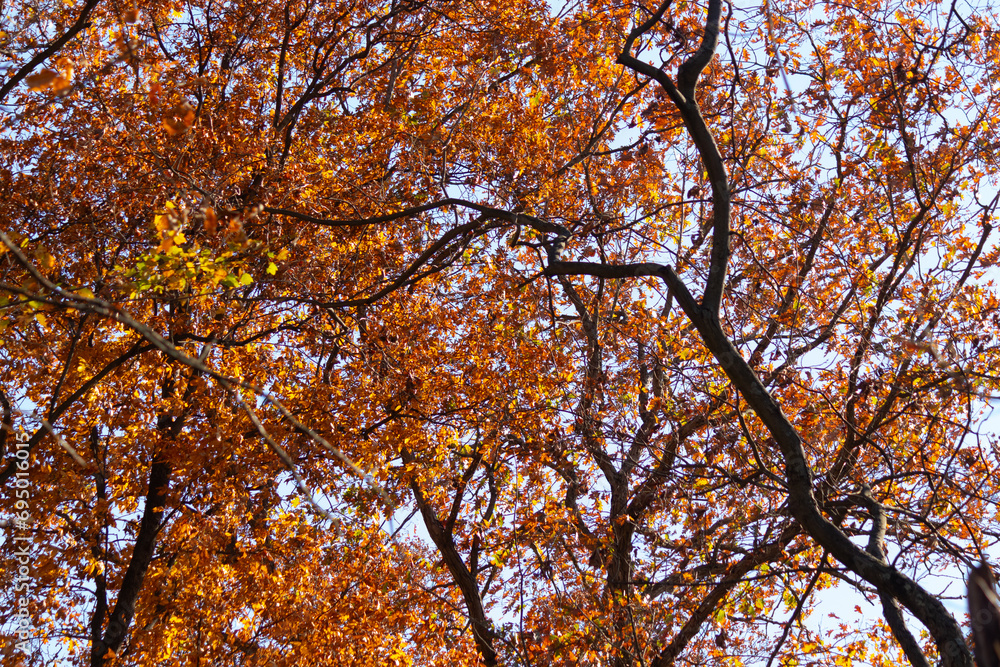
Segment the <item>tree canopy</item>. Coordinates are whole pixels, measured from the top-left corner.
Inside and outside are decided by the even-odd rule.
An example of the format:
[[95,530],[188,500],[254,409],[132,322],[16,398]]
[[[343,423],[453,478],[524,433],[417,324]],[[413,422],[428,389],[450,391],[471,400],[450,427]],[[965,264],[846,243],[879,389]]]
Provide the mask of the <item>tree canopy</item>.
[[[923,665],[972,666],[963,619],[948,611],[932,573],[963,572],[1000,541],[997,438],[982,426],[1000,389],[996,152],[1000,147],[1000,20],[987,4],[901,0],[702,2],[487,0],[137,0],[13,0],[0,11],[0,356],[1,598],[5,609],[3,664],[156,665]],[[870,624],[821,633],[805,621],[836,585],[857,589],[879,609]]]

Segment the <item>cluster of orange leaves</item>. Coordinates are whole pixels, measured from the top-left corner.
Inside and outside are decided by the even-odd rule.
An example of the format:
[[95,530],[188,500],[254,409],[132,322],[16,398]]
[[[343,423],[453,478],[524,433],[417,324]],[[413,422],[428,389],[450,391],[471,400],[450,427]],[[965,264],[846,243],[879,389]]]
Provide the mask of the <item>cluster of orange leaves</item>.
[[[622,0],[479,2],[456,0],[325,0],[42,3],[22,0],[3,10],[0,54],[9,59],[0,116],[0,408],[3,412],[0,590],[6,609],[17,604],[14,535],[32,536],[29,664],[63,660],[81,665],[662,664],[895,664],[902,654],[884,623],[823,634],[805,620],[834,584],[839,565],[797,524],[787,504],[786,471],[771,434],[741,397],[664,284],[650,277],[621,278],[549,272],[556,228],[569,232],[561,259],[602,265],[667,264],[696,293],[709,281],[714,188],[674,102],[650,78],[617,63],[627,38],[658,7]],[[872,530],[872,514],[856,501],[865,483],[889,516],[888,551],[898,568],[917,578],[976,560],[997,538],[996,438],[980,426],[999,385],[1000,302],[994,282],[1000,101],[990,77],[1000,60],[1000,24],[989,8],[962,16],[931,2],[860,1],[833,5],[803,0],[724,8],[721,44],[698,84],[698,102],[729,174],[731,250],[721,312],[725,332],[801,435],[823,514],[860,544]],[[703,44],[705,7],[677,1],[635,41],[634,54],[670,75]],[[31,433],[30,527],[14,522],[14,433]],[[3,662],[22,656],[14,626],[4,625]]]

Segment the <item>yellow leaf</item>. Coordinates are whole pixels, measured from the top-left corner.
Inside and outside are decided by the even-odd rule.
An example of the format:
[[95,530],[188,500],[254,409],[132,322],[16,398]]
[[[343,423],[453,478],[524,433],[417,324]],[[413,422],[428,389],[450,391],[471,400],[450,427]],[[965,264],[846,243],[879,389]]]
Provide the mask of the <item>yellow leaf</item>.
[[173,202],[167,201],[163,210],[156,213],[154,217],[154,225],[157,230],[162,232],[170,228],[176,217],[175,211],[176,207]]
[[73,77],[75,63],[74,63],[73,59],[67,56],[61,56],[54,62],[67,80]]
[[43,246],[38,246],[34,252],[34,255],[40,266],[46,270],[52,270],[55,266],[55,257]]

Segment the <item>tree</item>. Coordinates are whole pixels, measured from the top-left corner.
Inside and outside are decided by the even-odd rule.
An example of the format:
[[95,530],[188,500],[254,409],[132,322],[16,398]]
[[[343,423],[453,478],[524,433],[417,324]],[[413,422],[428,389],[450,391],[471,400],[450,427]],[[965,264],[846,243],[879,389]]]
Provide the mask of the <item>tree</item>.
[[[30,665],[61,658],[81,664],[646,664],[835,663],[972,665],[962,628],[924,578],[979,561],[997,540],[997,439],[981,427],[998,387],[995,205],[998,24],[990,10],[924,3],[773,3],[741,9],[721,2],[474,3],[449,0],[226,2],[46,3],[29,0],[10,7],[0,45],[11,64],[3,82],[0,319],[5,501],[4,604],[31,612]],[[836,581],[880,602],[883,621],[823,636],[802,623]],[[30,522],[19,519],[18,464],[30,450]],[[20,591],[18,539],[31,539],[30,587]]]

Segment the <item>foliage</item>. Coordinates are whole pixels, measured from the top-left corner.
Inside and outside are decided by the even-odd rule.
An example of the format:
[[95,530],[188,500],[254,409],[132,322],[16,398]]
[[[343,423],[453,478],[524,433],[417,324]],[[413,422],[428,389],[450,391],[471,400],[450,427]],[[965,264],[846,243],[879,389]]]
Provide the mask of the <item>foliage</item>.
[[[1000,387],[996,233],[1000,26],[990,7],[890,0],[664,3],[419,0],[180,0],[144,2],[17,0],[3,9],[0,138],[0,316],[4,547],[0,552],[5,608],[27,601],[33,625],[24,664],[428,665],[919,664],[972,665],[961,627],[922,580],[978,561],[997,540],[997,440],[981,426]],[[881,603],[885,623],[822,635],[803,622],[838,581]],[[30,446],[30,522],[17,519],[19,434]],[[30,591],[18,593],[18,536],[31,535]],[[19,655],[15,620],[7,621],[4,663]]]

